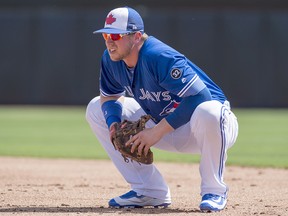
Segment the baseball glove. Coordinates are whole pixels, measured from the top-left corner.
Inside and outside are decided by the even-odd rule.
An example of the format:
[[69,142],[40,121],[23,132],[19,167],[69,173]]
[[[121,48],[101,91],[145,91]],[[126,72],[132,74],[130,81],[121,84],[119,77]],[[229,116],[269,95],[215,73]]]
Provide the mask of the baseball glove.
[[132,137],[136,134],[145,129],[145,125],[147,121],[151,119],[153,117],[150,115],[143,115],[139,120],[135,121],[131,121],[125,120],[120,123],[117,123],[113,124],[110,130],[111,136],[111,141],[114,146],[115,149],[119,151],[122,155],[124,159],[124,161],[128,163],[130,158],[133,163],[133,161],[137,161],[139,163],[148,164],[152,164],[153,160],[153,153],[150,149],[146,157],[144,153],[140,155],[139,156],[137,148],[132,154],[131,151],[131,145],[125,147],[125,143]]

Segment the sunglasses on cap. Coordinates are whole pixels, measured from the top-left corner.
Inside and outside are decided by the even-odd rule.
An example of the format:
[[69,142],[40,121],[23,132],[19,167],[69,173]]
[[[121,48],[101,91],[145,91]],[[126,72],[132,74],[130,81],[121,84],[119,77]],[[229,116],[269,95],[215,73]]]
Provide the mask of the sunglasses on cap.
[[112,41],[117,41],[121,39],[123,39],[121,38],[127,35],[131,35],[137,33],[135,32],[128,32],[130,33],[120,34],[112,34],[102,33],[103,37],[105,40],[106,41],[107,41],[109,37]]

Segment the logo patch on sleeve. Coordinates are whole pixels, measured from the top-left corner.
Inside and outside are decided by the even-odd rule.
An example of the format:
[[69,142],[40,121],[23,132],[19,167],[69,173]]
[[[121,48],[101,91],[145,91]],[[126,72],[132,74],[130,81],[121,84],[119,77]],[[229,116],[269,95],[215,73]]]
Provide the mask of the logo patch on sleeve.
[[176,68],[175,68],[173,69],[172,69],[171,73],[170,73],[172,78],[175,79],[179,79],[182,75],[182,71],[180,69]]

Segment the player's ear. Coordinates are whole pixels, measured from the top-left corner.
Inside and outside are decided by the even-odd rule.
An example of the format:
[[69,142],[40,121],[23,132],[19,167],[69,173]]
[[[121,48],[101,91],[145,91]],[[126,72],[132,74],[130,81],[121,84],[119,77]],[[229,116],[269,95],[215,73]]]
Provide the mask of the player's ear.
[[135,33],[135,39],[138,44],[141,40],[142,38],[142,33],[138,31],[138,32]]

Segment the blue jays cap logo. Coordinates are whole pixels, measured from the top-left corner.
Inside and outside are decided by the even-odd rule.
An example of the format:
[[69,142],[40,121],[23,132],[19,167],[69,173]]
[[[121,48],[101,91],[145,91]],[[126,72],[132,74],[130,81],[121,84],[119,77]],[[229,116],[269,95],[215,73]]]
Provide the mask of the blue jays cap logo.
[[106,25],[110,25],[116,21],[116,18],[112,15],[114,14],[109,14],[109,16],[107,16],[106,21]]

